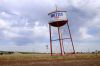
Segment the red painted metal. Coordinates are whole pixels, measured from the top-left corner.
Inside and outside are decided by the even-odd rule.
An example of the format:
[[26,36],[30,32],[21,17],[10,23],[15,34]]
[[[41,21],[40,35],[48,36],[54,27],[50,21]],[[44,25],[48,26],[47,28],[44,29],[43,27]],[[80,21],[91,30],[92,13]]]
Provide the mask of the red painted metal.
[[51,27],[49,23],[49,29],[50,39],[50,43],[51,55],[52,57],[52,44],[51,33]]
[[65,54],[63,42],[62,35],[62,33],[60,33],[61,37],[62,47],[64,55]]
[[[65,54],[63,42],[64,39],[70,39],[72,44],[73,52],[74,55],[75,53],[75,51],[73,42],[70,29],[69,27],[68,20],[66,18],[65,20],[59,21],[60,20],[56,21],[56,20],[52,22],[49,22],[49,27],[50,41],[50,49],[51,57],[53,55],[52,48],[52,41],[57,41],[58,39],[60,46],[60,54],[62,57],[63,53]],[[65,25],[67,22],[67,25],[68,29],[67,29],[69,33],[69,36],[71,37],[66,38],[62,38],[62,35],[60,31],[60,27]],[[53,40],[52,40],[51,27],[51,26],[59,28],[58,29],[58,37],[60,38]],[[65,11],[58,11],[56,7],[56,11],[52,12],[47,15],[50,15],[51,13],[62,12],[67,12]]]
[[67,20],[63,21],[59,21],[53,22],[48,23],[52,26],[56,27],[60,27],[66,24]]
[[62,52],[62,44],[60,39],[61,39],[59,28],[58,26],[58,31],[59,39],[60,47],[61,55],[60,53],[61,57],[63,55]]
[[[69,38],[61,38],[60,40],[71,39]],[[60,39],[54,39],[56,40],[51,40],[54,41],[58,41]]]
[[[60,46],[60,51],[61,53],[60,54],[62,57],[63,53],[65,54],[63,43],[63,40],[66,39],[70,39],[72,44],[73,52],[74,55],[75,53],[75,51],[73,42],[70,29],[68,22],[69,21],[66,22],[67,24],[69,35],[71,37],[67,38],[62,38],[62,33],[61,35],[59,28],[61,27],[58,27],[58,33],[59,39],[52,40],[52,38],[51,34],[52,36],[51,31],[51,26],[52,26],[49,22],[49,28],[50,40],[50,51],[51,57],[53,55],[52,48],[52,41],[56,41],[59,40]],[[56,24],[59,25],[59,23]]]
[[72,38],[71,33],[68,22],[67,23],[68,29],[71,41],[73,49],[73,54],[75,54],[75,51],[73,42]]

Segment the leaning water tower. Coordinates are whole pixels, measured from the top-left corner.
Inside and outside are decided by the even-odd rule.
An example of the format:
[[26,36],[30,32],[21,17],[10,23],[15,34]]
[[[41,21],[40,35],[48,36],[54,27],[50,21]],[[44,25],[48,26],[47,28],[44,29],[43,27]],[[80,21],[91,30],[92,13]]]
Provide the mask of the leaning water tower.
[[[53,54],[52,48],[53,50],[52,45],[53,47],[52,42],[55,41],[59,41],[60,55],[62,56],[64,54],[63,50],[64,52],[63,40],[68,39],[70,40],[73,52],[72,52],[74,55],[75,51],[72,38],[71,33],[69,26],[68,21],[66,14],[66,11],[60,10],[58,10],[57,7],[55,11],[51,12],[48,14],[50,22],[49,20],[49,27],[50,41],[50,47],[51,57]],[[65,36],[67,37],[65,38],[62,37],[62,32],[61,34],[60,28],[65,25],[67,24],[67,28],[64,28],[67,30],[69,37]],[[52,36],[52,32],[51,27],[53,27],[57,28],[58,39],[53,40]]]

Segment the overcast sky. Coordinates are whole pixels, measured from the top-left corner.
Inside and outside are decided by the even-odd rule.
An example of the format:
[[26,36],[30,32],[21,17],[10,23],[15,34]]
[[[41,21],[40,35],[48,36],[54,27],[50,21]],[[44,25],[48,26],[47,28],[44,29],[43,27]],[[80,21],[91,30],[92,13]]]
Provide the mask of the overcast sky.
[[59,9],[68,11],[67,12],[67,16],[69,20],[69,23],[71,30],[76,51],[91,51],[100,50],[100,1],[98,0],[0,0],[0,51],[32,51],[44,52],[48,51],[48,52],[50,51],[46,49],[46,45],[50,46],[49,45],[49,41],[48,20],[48,13],[54,10],[55,9],[55,5],[57,5]]

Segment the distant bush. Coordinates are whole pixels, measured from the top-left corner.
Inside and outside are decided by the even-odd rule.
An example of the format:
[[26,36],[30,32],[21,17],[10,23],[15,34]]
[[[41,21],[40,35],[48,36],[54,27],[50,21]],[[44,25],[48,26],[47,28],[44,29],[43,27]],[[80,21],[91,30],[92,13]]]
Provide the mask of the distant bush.
[[7,54],[13,54],[15,52],[8,52],[2,51],[1,50],[0,55]]

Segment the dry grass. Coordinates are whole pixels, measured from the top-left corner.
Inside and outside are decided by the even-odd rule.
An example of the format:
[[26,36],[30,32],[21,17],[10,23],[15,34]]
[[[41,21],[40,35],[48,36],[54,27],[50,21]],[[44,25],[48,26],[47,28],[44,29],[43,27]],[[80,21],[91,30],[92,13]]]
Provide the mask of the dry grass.
[[47,54],[14,54],[10,55],[0,55],[0,66],[100,66],[100,54],[78,54],[72,55],[74,54],[68,54],[64,56],[51,56]]
[[70,60],[83,59],[100,59],[100,54],[69,54],[62,56],[57,55],[59,56],[55,55],[57,56],[51,56],[47,54],[12,54],[10,55],[0,55],[0,60],[54,60],[59,59],[66,60]]

